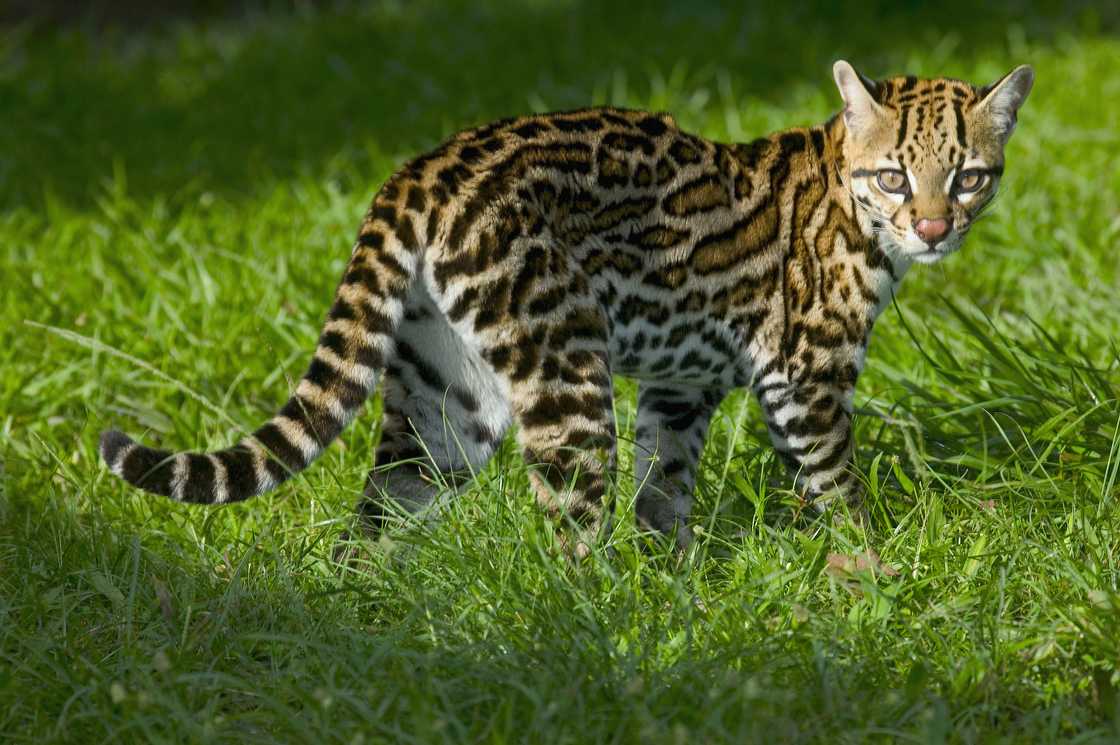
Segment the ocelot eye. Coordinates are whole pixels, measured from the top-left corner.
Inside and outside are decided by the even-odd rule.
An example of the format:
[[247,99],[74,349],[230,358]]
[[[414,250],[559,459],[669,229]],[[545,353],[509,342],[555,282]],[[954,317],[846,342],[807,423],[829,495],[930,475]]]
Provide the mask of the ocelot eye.
[[979,170],[969,170],[963,171],[956,176],[956,190],[960,193],[968,193],[977,191],[985,185],[988,176]]
[[877,172],[877,181],[879,186],[884,192],[895,194],[905,194],[909,193],[909,185],[907,177],[903,171],[895,169],[884,169]]

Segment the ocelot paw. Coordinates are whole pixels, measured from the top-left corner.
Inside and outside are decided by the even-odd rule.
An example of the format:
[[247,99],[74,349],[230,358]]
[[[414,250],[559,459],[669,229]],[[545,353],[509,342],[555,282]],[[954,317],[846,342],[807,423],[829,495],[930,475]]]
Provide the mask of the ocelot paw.
[[359,540],[348,531],[344,531],[339,537],[332,550],[332,560],[339,569],[356,569],[369,562],[371,556],[367,548],[363,547],[363,542]]
[[814,511],[819,514],[823,514],[831,510],[833,524],[838,526],[851,523],[862,529],[867,529],[870,524],[870,515],[865,503],[862,491],[854,493],[833,489],[814,494],[811,490],[802,497],[802,504],[811,505]]
[[639,528],[653,537],[667,542],[671,540],[676,553],[683,555],[691,546],[694,540],[694,534],[692,529],[683,518],[658,516],[647,516],[638,515],[638,522]]

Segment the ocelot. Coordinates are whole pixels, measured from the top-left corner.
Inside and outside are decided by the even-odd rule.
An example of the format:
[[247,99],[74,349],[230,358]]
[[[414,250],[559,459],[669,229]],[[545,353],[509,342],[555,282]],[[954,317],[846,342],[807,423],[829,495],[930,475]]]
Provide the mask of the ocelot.
[[514,422],[537,499],[546,510],[579,530],[575,548],[584,553],[610,513],[606,487],[616,460],[612,375],[639,379],[635,450],[638,520],[647,529],[673,535],[681,548],[691,541],[688,519],[698,458],[712,414],[730,388],[749,385],[758,399],[776,451],[791,468],[803,498],[822,508],[837,495],[858,508],[862,489],[851,464],[852,397],[874,322],[912,263],[930,264],[957,250],[973,222],[995,196],[1016,114],[1034,84],[1032,68],[1024,65],[980,89],[958,80],[898,77],[873,82],[840,60],[832,70],[845,107],[821,126],[786,130],[745,144],[723,144],[681,131],[669,115],[601,108],[507,119],[462,132],[392,175],[376,194],[362,224],[308,370],[279,414],[231,447],[211,453],[175,453],[148,448],[113,430],[101,435],[101,454],[114,473],[142,489],[188,503],[227,503],[261,494],[308,466],[353,418],[384,377],[382,435],[358,511],[364,526],[374,532],[398,515],[418,512],[484,466]]

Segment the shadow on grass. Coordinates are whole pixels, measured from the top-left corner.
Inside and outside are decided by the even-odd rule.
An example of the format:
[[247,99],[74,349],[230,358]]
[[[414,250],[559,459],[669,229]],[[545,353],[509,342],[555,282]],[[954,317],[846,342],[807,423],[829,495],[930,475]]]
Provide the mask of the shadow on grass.
[[[593,742],[690,736],[701,741],[772,742],[864,737],[993,727],[1023,733],[1069,716],[1068,701],[1024,712],[992,682],[978,694],[941,692],[933,670],[915,664],[904,687],[883,695],[900,673],[889,668],[875,635],[843,635],[826,617],[777,633],[726,635],[729,630],[762,624],[749,598],[726,598],[724,607],[698,611],[689,596],[674,604],[658,593],[658,577],[646,576],[643,602],[621,583],[604,593],[593,576],[586,582],[552,579],[536,595],[479,597],[508,581],[479,555],[464,559],[477,569],[467,586],[453,567],[420,583],[383,582],[377,575],[339,583],[301,559],[298,546],[281,556],[251,546],[230,565],[219,546],[176,547],[176,540],[122,532],[109,513],[56,509],[45,515],[24,513],[28,505],[6,505],[11,525],[27,526],[4,578],[0,654],[12,665],[0,681],[0,700],[11,703],[7,722],[39,724],[24,733],[90,741],[141,732],[144,739],[204,741],[283,735],[289,741],[352,742],[357,733],[398,742],[554,741]],[[16,575],[35,578],[20,592],[12,581]],[[635,627],[634,611],[645,611],[645,626]],[[486,547],[469,543],[462,549],[470,555]],[[662,608],[650,615],[642,602]]]
[[162,22],[125,31],[111,12],[98,32],[96,11],[86,11],[86,32],[28,21],[0,34],[0,105],[7,119],[0,133],[0,203],[37,208],[47,193],[79,206],[94,204],[109,176],[125,174],[132,194],[193,197],[208,190],[233,199],[301,173],[335,176],[351,188],[372,192],[390,167],[463,126],[536,108],[569,108],[595,103],[657,100],[659,87],[783,101],[791,83],[831,92],[829,65],[838,56],[850,57],[873,74],[904,72],[911,51],[944,59],[945,69],[911,70],[923,74],[965,74],[978,59],[1006,68],[1015,40],[1048,41],[1063,33],[1103,33],[1117,28],[1120,9],[1087,2],[995,2],[978,13],[970,2],[786,3],[779,11],[743,3],[605,3],[573,0],[531,3],[380,3],[362,8],[346,4],[265,14],[244,3],[236,13],[213,15],[211,3],[197,3],[199,20],[186,20],[179,2]]

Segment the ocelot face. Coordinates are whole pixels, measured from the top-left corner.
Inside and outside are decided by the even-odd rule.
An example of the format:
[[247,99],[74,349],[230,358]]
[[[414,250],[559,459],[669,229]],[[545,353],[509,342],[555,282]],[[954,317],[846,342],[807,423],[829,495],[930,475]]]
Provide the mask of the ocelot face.
[[845,141],[846,180],[859,206],[866,210],[885,250],[921,263],[933,263],[959,248],[971,225],[996,194],[1003,169],[1005,145],[1013,131],[1017,112],[1033,85],[1033,70],[1022,65],[991,85],[980,88],[952,79],[893,78],[876,82],[862,76],[842,60],[834,66],[834,76],[845,102],[844,119],[848,134]]

